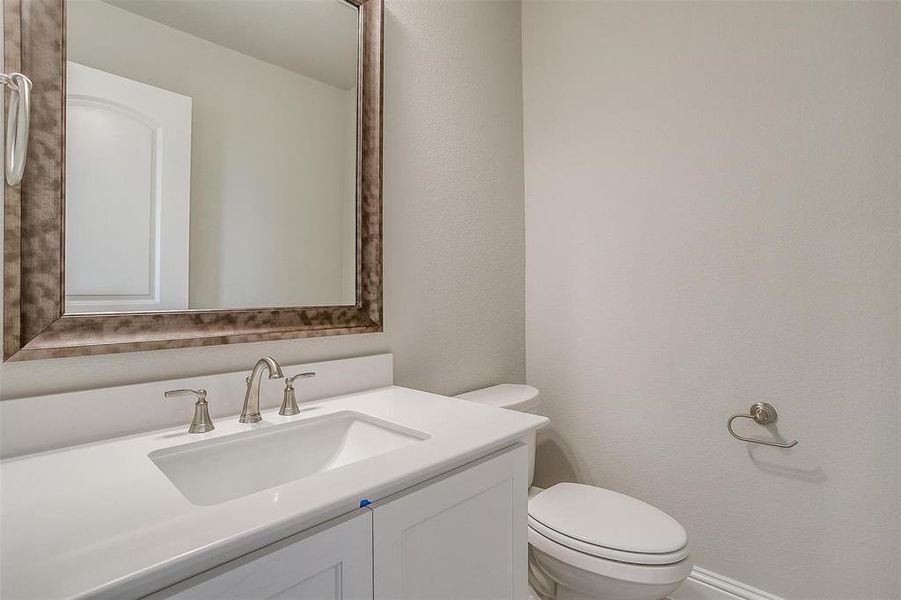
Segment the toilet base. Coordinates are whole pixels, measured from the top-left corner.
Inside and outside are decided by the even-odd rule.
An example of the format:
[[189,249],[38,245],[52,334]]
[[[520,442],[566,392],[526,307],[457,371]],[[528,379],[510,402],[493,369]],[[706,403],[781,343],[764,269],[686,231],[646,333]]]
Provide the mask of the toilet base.
[[[546,600],[665,600],[669,594],[677,589],[686,577],[681,577],[674,581],[663,583],[658,583],[627,581],[604,576],[598,573],[587,571],[561,561],[554,557],[534,548],[530,548],[530,582],[541,595]],[[553,589],[549,586],[535,587],[540,582],[554,582]],[[691,565],[686,560],[682,567],[690,571]]]
[[660,596],[655,596],[649,599],[645,596],[619,595],[615,593],[607,594],[602,597],[586,595],[580,592],[558,585],[557,590],[556,600],[634,600],[637,598],[644,600],[665,600],[668,595]]

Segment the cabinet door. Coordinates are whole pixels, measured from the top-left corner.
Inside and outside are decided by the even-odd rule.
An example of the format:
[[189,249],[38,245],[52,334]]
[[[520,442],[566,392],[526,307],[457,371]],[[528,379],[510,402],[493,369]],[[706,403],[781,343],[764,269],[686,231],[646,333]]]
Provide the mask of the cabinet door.
[[372,512],[363,509],[350,517],[339,518],[316,528],[308,533],[302,533],[232,561],[148,597],[153,600],[222,600],[226,599],[257,600],[269,599],[286,600],[361,600],[372,598]]
[[490,599],[523,599],[527,597],[527,515],[528,459],[526,446],[519,445],[425,483],[410,490],[373,504],[374,594],[375,600]]

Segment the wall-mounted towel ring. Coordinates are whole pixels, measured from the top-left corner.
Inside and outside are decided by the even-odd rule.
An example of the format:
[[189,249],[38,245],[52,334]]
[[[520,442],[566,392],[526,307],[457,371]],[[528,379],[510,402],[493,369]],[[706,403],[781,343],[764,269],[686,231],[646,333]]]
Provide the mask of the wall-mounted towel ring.
[[30,117],[30,95],[32,84],[31,80],[20,72],[9,74],[0,74],[0,84],[4,85],[10,89],[5,150],[5,167],[7,183],[11,186],[19,185],[23,177],[27,153]]
[[742,441],[784,448],[789,448],[794,446],[799,442],[796,440],[786,443],[764,440],[743,437],[735,433],[732,427],[732,422],[738,418],[746,418],[754,420],[757,423],[763,425],[774,423],[777,421],[777,412],[773,406],[764,402],[759,402],[752,405],[748,414],[736,414],[731,416],[727,422],[727,428],[730,434],[735,438]]

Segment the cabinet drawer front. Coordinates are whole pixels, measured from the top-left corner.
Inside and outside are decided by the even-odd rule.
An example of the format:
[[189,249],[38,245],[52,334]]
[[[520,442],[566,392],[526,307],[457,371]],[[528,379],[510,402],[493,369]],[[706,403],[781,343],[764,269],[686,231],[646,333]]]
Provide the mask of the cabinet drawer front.
[[484,599],[525,598],[527,594],[527,513],[528,458],[526,448],[521,445],[373,505],[374,595],[377,600]]
[[265,599],[290,600],[368,600],[372,598],[372,512],[366,510],[324,524],[307,533],[302,533],[227,563],[149,596],[153,600],[261,600]]

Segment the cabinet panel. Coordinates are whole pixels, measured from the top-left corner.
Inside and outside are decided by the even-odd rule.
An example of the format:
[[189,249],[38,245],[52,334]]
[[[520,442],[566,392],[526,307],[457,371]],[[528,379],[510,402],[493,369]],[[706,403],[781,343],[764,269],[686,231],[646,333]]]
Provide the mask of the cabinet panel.
[[495,455],[373,505],[374,597],[378,600],[487,599],[521,599],[527,597],[527,511],[528,459],[526,447],[521,446]]
[[320,600],[363,600],[372,598],[372,512],[363,510],[350,517],[344,517],[326,523],[307,533],[302,533],[225,564],[150,596],[154,600],[223,600],[227,599]]

